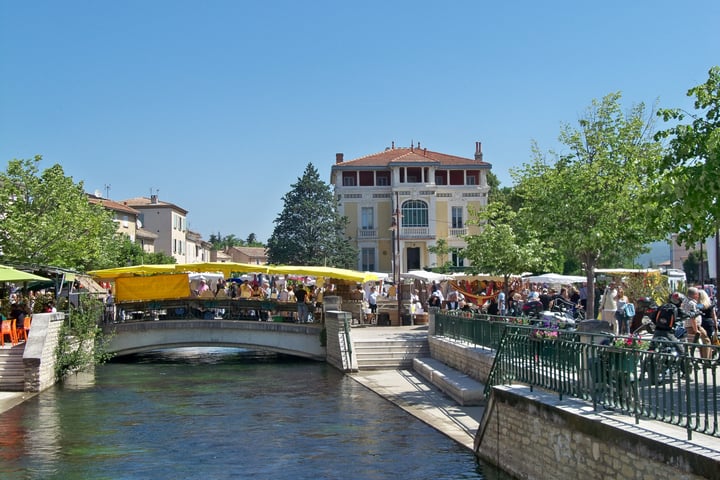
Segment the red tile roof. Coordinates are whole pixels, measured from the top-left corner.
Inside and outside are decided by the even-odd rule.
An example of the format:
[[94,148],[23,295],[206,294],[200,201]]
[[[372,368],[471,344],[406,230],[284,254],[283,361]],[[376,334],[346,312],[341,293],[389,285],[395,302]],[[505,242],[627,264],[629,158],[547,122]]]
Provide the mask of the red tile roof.
[[124,204],[138,209],[143,208],[151,208],[155,207],[172,208],[178,210],[184,214],[188,214],[188,211],[174,204],[167,202],[162,201],[158,199],[154,203],[151,198],[143,197],[137,197],[121,201]]
[[360,167],[388,167],[394,164],[426,164],[430,163],[442,166],[474,166],[486,168],[490,167],[489,163],[469,158],[465,158],[441,153],[428,150],[424,148],[409,148],[390,148],[381,152],[350,160],[334,164],[333,168],[351,167],[355,168]]
[[88,196],[90,203],[97,204],[102,206],[107,209],[119,212],[129,213],[130,214],[136,216],[141,212],[125,204],[106,199],[92,195],[88,194]]

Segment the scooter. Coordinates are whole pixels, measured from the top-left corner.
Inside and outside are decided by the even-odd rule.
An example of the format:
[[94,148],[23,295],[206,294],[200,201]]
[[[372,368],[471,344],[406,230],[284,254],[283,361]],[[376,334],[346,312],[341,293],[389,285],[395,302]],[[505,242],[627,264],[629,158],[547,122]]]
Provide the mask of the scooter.
[[652,321],[643,319],[643,326],[640,328],[647,328],[653,334],[648,352],[654,352],[654,355],[648,355],[643,362],[641,372],[641,378],[643,379],[646,373],[651,384],[659,384],[677,378],[681,378],[685,375],[684,366],[684,362],[685,352],[683,342],[687,332],[684,326],[684,321],[678,321],[675,326],[673,334],[678,341],[673,341],[667,338],[663,331],[656,329]]

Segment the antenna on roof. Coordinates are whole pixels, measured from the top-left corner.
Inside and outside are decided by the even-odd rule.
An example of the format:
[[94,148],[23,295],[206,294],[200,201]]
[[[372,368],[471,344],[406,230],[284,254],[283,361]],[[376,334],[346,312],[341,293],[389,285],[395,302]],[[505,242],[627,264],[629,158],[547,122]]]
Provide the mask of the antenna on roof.
[[108,199],[109,199],[109,193],[111,186],[110,184],[105,184],[104,187],[106,194],[105,198]]

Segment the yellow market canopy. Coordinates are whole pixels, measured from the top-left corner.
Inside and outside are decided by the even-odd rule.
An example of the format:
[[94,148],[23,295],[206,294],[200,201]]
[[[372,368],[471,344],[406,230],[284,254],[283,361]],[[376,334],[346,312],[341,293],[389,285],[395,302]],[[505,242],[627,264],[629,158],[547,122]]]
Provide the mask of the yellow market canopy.
[[174,266],[176,271],[187,272],[195,272],[199,273],[206,272],[221,272],[227,277],[234,273],[268,273],[268,266],[266,265],[251,264],[231,262],[202,262],[200,263],[195,263],[179,264]]
[[299,275],[321,277],[354,281],[358,282],[379,281],[379,276],[372,272],[362,272],[353,270],[330,267],[314,266],[274,266],[227,262],[201,262],[203,263],[148,265],[141,265],[90,271],[88,274],[98,279],[115,279],[121,277],[129,277],[143,275],[166,274],[180,272],[221,272],[227,277],[234,273],[260,273],[274,275]]
[[172,264],[162,264],[158,265],[139,265],[106,269],[89,271],[87,274],[93,277],[101,279],[114,279],[120,277],[129,277],[139,275],[150,275],[162,273],[174,273],[176,265]]
[[354,281],[362,283],[370,281],[379,281],[378,275],[371,272],[363,272],[340,268],[316,266],[269,266],[267,274],[297,275],[301,275],[339,279]]

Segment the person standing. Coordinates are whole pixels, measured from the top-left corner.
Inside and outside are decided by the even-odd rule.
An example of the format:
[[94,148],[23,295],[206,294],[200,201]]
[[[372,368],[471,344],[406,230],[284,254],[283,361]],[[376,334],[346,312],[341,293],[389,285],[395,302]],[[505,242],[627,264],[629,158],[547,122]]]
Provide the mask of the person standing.
[[105,321],[114,323],[116,319],[116,315],[114,299],[111,289],[108,289],[108,293],[105,300]]
[[376,323],[377,313],[377,300],[378,294],[376,286],[372,286],[367,296],[367,301],[369,306],[370,312],[368,320],[372,324]]
[[617,294],[617,290],[614,282],[611,282],[605,289],[602,298],[602,307],[601,320],[608,322],[612,328],[613,332],[617,335],[617,323],[615,318],[615,314],[617,310],[617,305],[616,300]]
[[[699,305],[702,316],[701,326],[705,331],[707,335],[711,340],[710,343],[713,344],[718,334],[718,320],[716,312],[716,303],[704,289],[699,291]],[[706,357],[712,357],[718,354],[718,349],[710,349],[711,351]]]
[[309,293],[305,289],[303,283],[298,283],[298,284],[294,291],[294,295],[296,300],[298,316],[298,323],[303,323],[307,322],[309,313],[308,308],[306,301]]
[[624,293],[623,287],[619,287],[617,291],[616,300],[616,307],[615,316],[617,327],[616,333],[623,335],[628,334],[629,320],[626,315],[625,308],[628,302],[628,298]]

